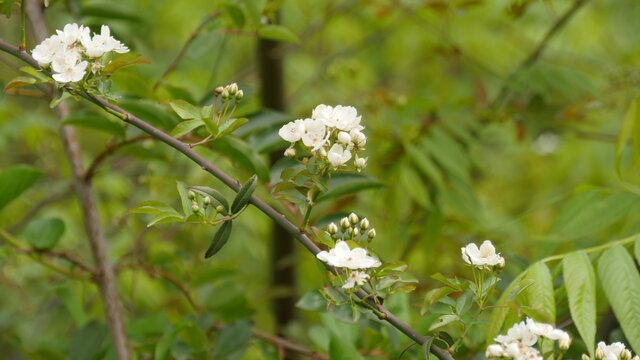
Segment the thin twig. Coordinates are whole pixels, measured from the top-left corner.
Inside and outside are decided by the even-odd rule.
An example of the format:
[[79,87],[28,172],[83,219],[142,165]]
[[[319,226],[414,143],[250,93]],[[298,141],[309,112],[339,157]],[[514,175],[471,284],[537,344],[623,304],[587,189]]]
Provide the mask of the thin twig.
[[[85,92],[81,92],[68,85],[66,89],[112,113],[120,114],[120,118],[177,150],[197,164],[204,170],[215,176],[227,186],[236,192],[240,191],[241,183],[235,180],[188,146],[190,145],[183,142],[158,129],[134,115],[100,97],[91,95]],[[253,194],[249,202],[288,231],[308,250],[315,255],[320,251],[319,247],[303,232],[283,215]],[[399,319],[383,306],[378,306],[379,313],[383,314],[382,319],[386,321],[391,325],[419,344],[423,344],[427,339]],[[0,50],[16,56],[37,69],[41,69],[37,63],[30,55],[7,43],[0,39]],[[433,345],[430,351],[441,360],[454,360],[449,351]],[[361,298],[365,298],[369,295],[361,289],[356,294]],[[329,271],[335,271],[332,267],[323,263]]]
[[168,75],[171,72],[176,68],[178,64],[186,53],[187,50],[190,46],[200,35],[205,26],[216,18],[222,13],[218,11],[207,16],[196,28],[186,41],[177,55],[154,85],[152,90],[156,90]]
[[142,135],[127,139],[120,142],[112,144],[108,146],[100,153],[95,157],[89,167],[84,176],[84,181],[89,182],[95,174],[98,168],[107,157],[122,147],[141,141],[151,138],[149,135]]
[[95,270],[72,255],[66,252],[53,251],[49,250],[42,251],[34,249],[27,249],[21,248],[16,250],[13,252],[22,254],[35,255],[50,256],[64,260],[77,267],[95,276],[96,274]]
[[576,0],[573,5],[562,17],[558,19],[545,35],[542,40],[538,45],[515,69],[508,77],[497,96],[491,104],[491,108],[496,109],[502,106],[507,99],[510,91],[509,84],[520,72],[533,65],[538,59],[550,41],[568,22],[571,17],[585,4],[590,0]]

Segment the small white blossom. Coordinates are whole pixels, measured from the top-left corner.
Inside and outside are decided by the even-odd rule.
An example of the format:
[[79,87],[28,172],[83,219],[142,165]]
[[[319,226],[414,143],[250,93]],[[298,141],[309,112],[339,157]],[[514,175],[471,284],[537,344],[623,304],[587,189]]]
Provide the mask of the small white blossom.
[[335,267],[345,267],[353,270],[377,267],[381,265],[380,261],[375,258],[368,255],[365,249],[357,247],[351,250],[345,241],[338,241],[335,245],[335,247],[329,251],[321,251],[316,255],[318,259]]
[[479,248],[473,243],[471,243],[461,249],[463,260],[467,263],[483,269],[487,269],[491,266],[500,265],[502,262],[502,258],[499,253],[496,253],[495,249],[490,240],[485,240]]
[[279,131],[279,136],[285,140],[293,143],[299,141],[302,137],[305,131],[304,121],[299,119],[288,123],[281,127]]
[[511,343],[519,342],[527,346],[532,346],[537,342],[538,338],[536,334],[528,327],[524,321],[514,325],[507,331],[507,335],[501,335],[497,336],[494,340],[499,343],[506,346]]
[[292,147],[290,147],[286,149],[284,153],[284,156],[289,157],[295,157],[296,153],[296,149]]
[[354,164],[357,170],[360,171],[367,166],[367,158],[358,157],[356,154]]
[[32,54],[33,58],[37,61],[40,66],[45,66],[50,64],[55,56],[63,52],[65,47],[63,42],[58,35],[53,35],[43,41],[32,50]]
[[596,354],[596,359],[613,360],[620,360],[623,353],[626,349],[625,345],[619,342],[617,342],[607,345],[603,342],[599,342],[597,345]]
[[339,144],[334,144],[329,151],[327,155],[327,159],[331,165],[335,168],[345,164],[349,160],[351,159],[352,155],[350,151],[345,149]]
[[75,53],[64,53],[54,58],[52,62],[52,69],[54,70],[53,79],[61,83],[76,82],[80,80],[84,77],[88,62],[84,61],[78,62],[79,59]]
[[367,280],[370,276],[364,272],[362,271],[354,271],[349,274],[349,275],[345,284],[341,287],[345,289],[350,289],[357,285],[357,286],[361,286],[365,284]]
[[90,30],[84,26],[80,26],[75,23],[71,23],[73,24],[68,24],[64,26],[63,30],[56,30],[59,37],[66,46],[70,46],[77,42],[81,40],[83,34],[87,34]]
[[562,332],[562,333],[558,339],[558,343],[559,347],[562,351],[567,351],[571,344],[571,339],[567,332]]
[[333,107],[323,104],[319,104],[312,112],[312,119],[317,120],[323,122],[326,126],[331,127],[336,127],[338,123],[338,119],[334,117]]
[[362,148],[366,145],[366,137],[361,131],[357,129],[354,129],[350,131],[350,136],[354,144],[359,147]]
[[346,106],[338,105],[333,110],[333,116],[338,120],[336,127],[341,130],[346,131],[350,131],[355,129],[360,130],[364,128],[359,125],[360,124],[361,116],[358,116],[357,111],[354,107],[350,106]]
[[[111,36],[109,27],[106,25],[102,25],[100,34],[95,34],[91,40],[91,45],[93,48],[93,55],[97,55],[101,52],[104,53],[112,51],[119,53],[125,53],[130,50],[122,43]],[[91,56],[96,58],[97,56]]]
[[342,131],[338,133],[338,137],[337,138],[340,143],[347,145],[350,143],[351,143],[351,136],[346,132]]
[[323,122],[317,120],[309,119],[304,119],[304,132],[302,136],[302,141],[305,146],[312,148],[312,152],[317,150],[324,145],[327,139],[324,134],[328,134],[326,128]]
[[503,356],[504,354],[504,348],[500,345],[496,344],[492,344],[487,347],[486,352],[485,354],[487,358],[499,358]]

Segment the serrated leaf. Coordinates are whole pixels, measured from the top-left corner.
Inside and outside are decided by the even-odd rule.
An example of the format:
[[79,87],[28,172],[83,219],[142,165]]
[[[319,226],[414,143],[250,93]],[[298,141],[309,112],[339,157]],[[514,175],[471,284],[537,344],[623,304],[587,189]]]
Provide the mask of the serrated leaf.
[[537,262],[531,266],[524,276],[523,280],[529,280],[533,283],[526,288],[519,294],[517,298],[522,305],[531,309],[532,318],[536,321],[553,324],[555,323],[555,299],[552,278],[548,268],[544,262]]
[[458,316],[454,314],[447,314],[439,317],[435,320],[433,322],[429,328],[429,332],[431,332],[443,327],[449,324],[458,320],[460,320]]
[[248,122],[248,118],[234,118],[225,122],[221,125],[219,126],[218,131],[216,135],[216,139],[217,138],[224,136],[233,132],[238,128]]
[[623,246],[617,245],[608,249],[603,253],[598,261],[597,269],[599,279],[605,294],[622,329],[634,352],[640,352],[640,276],[632,258]]
[[55,247],[64,233],[65,231],[65,223],[61,220],[57,218],[38,218],[28,223],[24,230],[23,235],[24,239],[34,248],[38,250],[49,250]]
[[231,206],[231,213],[234,214],[241,210],[249,201],[257,185],[257,175],[253,175],[246,183],[242,185],[241,189],[238,192]]
[[421,306],[420,314],[424,316],[430,307],[444,297],[456,291],[455,289],[448,287],[441,287],[439,288],[431,289],[425,296],[422,307]]
[[316,202],[317,203],[341,196],[354,193],[365,190],[379,188],[384,185],[372,177],[360,174],[345,174],[337,174],[332,177],[328,190],[317,197]]
[[210,257],[216,254],[228,241],[231,234],[232,226],[232,221],[225,221],[221,226],[215,234],[211,243],[205,254],[205,259]]
[[622,179],[621,161],[623,151],[627,143],[631,140],[632,146],[633,156],[636,157],[640,156],[640,106],[638,103],[638,99],[634,99],[626,113],[624,120],[616,142],[616,157],[615,164],[616,172],[619,178]]
[[562,262],[563,268],[563,276],[568,298],[571,317],[591,356],[594,356],[596,328],[596,298],[595,275],[592,265],[587,255],[582,251],[570,253],[564,257]]
[[13,200],[21,195],[26,190],[30,187],[44,175],[41,171],[29,166],[23,165],[15,165],[0,171],[0,210]]
[[263,38],[279,41],[288,42],[299,43],[299,39],[292,31],[285,27],[281,25],[266,25],[258,30],[258,35]]
[[189,103],[183,100],[180,99],[172,101],[169,103],[172,109],[177,113],[179,117],[185,120],[194,119],[201,119],[201,113],[196,107]]
[[202,119],[193,119],[191,120],[186,120],[179,123],[170,133],[171,137],[179,138],[183,136],[200,127],[206,125]]
[[223,194],[216,190],[212,188],[203,186],[191,186],[187,188],[203,196],[209,196],[212,202],[212,205],[216,207],[219,205],[222,205],[224,209],[221,213],[224,215],[228,215],[229,206],[227,201]]

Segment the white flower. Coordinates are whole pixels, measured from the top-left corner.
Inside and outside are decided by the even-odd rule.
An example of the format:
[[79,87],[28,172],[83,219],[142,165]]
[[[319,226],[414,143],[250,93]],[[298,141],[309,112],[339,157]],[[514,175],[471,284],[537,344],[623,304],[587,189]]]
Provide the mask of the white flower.
[[338,133],[338,138],[337,136],[338,142],[348,145],[350,142],[351,144],[351,136],[346,132],[342,131]]
[[511,343],[519,342],[527,346],[532,346],[538,341],[538,337],[523,321],[515,324],[507,331],[507,335],[499,335],[493,340],[506,346]]
[[305,131],[304,122],[303,120],[296,120],[286,124],[280,128],[279,132],[279,136],[286,141],[293,142],[299,141],[302,137]]
[[571,344],[571,339],[568,334],[569,333],[563,332],[562,333],[558,339],[558,343],[559,347],[562,351],[567,351]]
[[48,65],[52,62],[54,57],[58,54],[63,52],[65,47],[63,42],[58,35],[53,35],[43,41],[32,50],[32,54],[33,58],[37,61],[40,66],[44,66]]
[[367,158],[358,157],[358,155],[356,154],[354,162],[354,164],[359,172],[360,170],[367,166]]
[[350,151],[345,149],[339,144],[334,144],[329,151],[327,155],[327,159],[331,165],[335,168],[345,164],[349,160],[351,159],[352,155]]
[[325,138],[326,128],[323,122],[318,120],[308,119],[304,119],[304,132],[301,138],[304,145],[312,148],[312,151],[316,151],[325,144],[327,138]]
[[361,131],[357,129],[354,129],[350,131],[350,135],[353,142],[357,146],[361,148],[365,147],[366,141],[366,137]]
[[333,110],[333,115],[336,120],[337,118],[337,123],[336,127],[341,130],[346,131],[350,131],[355,129],[360,130],[364,128],[359,125],[361,118],[362,117],[357,115],[357,111],[354,107],[350,106],[346,106],[338,105]]
[[58,35],[62,41],[67,47],[73,45],[75,42],[80,41],[84,34],[89,33],[87,32],[91,31],[83,26],[79,26],[75,23],[71,23],[73,24],[68,24],[64,26],[63,30],[57,30]]
[[312,112],[312,119],[320,121],[329,127],[336,127],[339,121],[334,117],[333,112],[333,107],[323,104],[319,104]]
[[617,342],[607,345],[603,342],[599,342],[597,345],[596,354],[596,359],[613,360],[619,360],[622,353],[626,348],[624,344]]
[[526,318],[526,323],[527,327],[535,334],[538,336],[542,336],[551,340],[568,339],[569,343],[570,341],[569,335],[565,332],[559,329],[554,328],[551,324],[539,323],[530,318]]
[[84,61],[78,62],[80,57],[73,53],[66,52],[55,57],[52,62],[52,69],[54,70],[53,79],[61,83],[76,82],[80,80],[84,77],[88,62]]
[[127,47],[119,41],[114,38],[110,35],[110,28],[106,25],[102,25],[100,34],[96,34],[91,38],[88,36],[82,36],[80,40],[86,49],[87,56],[94,58],[102,56],[105,53],[112,51],[119,53],[125,53],[129,51]]
[[500,265],[502,262],[502,258],[499,253],[496,255],[495,249],[490,240],[485,240],[479,248],[473,243],[468,244],[466,247],[461,248],[463,260],[467,263],[477,267],[487,269],[491,266]]
[[356,285],[360,286],[364,285],[367,280],[368,278],[369,280],[369,275],[364,272],[360,271],[354,271],[349,274],[349,275],[345,284],[341,287],[345,289],[350,289],[354,287]]
[[503,356],[504,354],[504,348],[500,345],[496,344],[492,344],[487,347],[486,352],[485,354],[487,358],[498,358]]
[[329,251],[321,251],[316,255],[318,259],[335,267],[345,267],[351,269],[360,269],[376,267],[381,265],[380,261],[375,258],[368,255],[365,249],[357,247],[351,250],[345,241],[338,241],[335,245],[335,247]]

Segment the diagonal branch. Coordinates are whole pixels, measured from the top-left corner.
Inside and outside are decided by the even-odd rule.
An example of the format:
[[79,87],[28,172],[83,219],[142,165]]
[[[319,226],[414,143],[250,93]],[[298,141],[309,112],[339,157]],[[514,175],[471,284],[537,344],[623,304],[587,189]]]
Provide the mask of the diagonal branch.
[[128,139],[124,140],[120,142],[112,144],[108,146],[100,153],[95,157],[89,167],[84,176],[84,181],[89,182],[95,174],[100,165],[103,163],[106,158],[120,148],[137,142],[145,140],[151,137],[147,135],[141,135]]
[[[145,121],[100,97],[90,95],[85,92],[81,92],[67,85],[66,89],[112,113],[119,115],[122,120],[129,123],[182,153],[206,171],[213,175],[234,191],[238,192],[241,186],[240,182],[236,181],[192,149],[188,144],[181,141],[156,128]],[[320,251],[317,245],[302,231],[282,214],[253,194],[250,203],[288,231],[308,250],[315,255]],[[419,344],[424,344],[427,338],[417,332],[399,319],[392,313],[384,307],[373,303],[370,296],[360,289],[356,294],[378,308],[381,318]],[[30,55],[14,46],[7,43],[0,39],[0,50],[15,56],[41,71],[37,63]],[[451,353],[432,344],[431,352],[441,360],[453,360]],[[329,271],[335,271],[333,268],[323,263]]]

